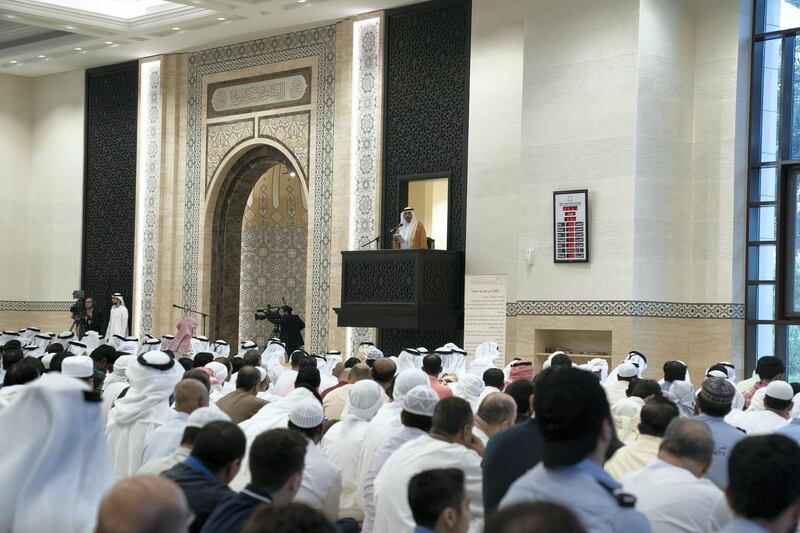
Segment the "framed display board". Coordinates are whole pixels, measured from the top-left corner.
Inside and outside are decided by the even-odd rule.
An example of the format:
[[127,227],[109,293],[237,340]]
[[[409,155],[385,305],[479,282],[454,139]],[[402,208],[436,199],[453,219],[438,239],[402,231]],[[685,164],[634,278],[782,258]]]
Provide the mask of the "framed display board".
[[554,263],[576,263],[589,262],[588,189],[567,191],[558,191],[554,192],[553,214],[554,218]]

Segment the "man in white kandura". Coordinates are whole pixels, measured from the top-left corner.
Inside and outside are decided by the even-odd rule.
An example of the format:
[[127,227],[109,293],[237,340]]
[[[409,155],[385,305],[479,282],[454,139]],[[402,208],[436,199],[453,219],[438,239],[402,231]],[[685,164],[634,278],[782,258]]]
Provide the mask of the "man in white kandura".
[[111,298],[112,306],[109,316],[109,320],[105,335],[106,339],[111,339],[114,335],[118,335],[124,337],[128,336],[128,319],[129,315],[124,303],[124,299],[120,293],[114,293]]
[[407,207],[401,213],[399,226],[393,235],[393,241],[392,245],[393,249],[427,249],[427,237],[425,229],[422,223],[418,221],[414,212],[413,208]]

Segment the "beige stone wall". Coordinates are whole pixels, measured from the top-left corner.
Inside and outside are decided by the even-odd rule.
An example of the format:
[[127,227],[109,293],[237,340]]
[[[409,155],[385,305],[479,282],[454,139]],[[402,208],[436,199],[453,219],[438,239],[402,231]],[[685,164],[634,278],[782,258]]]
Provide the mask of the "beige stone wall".
[[0,311],[0,323],[4,330],[17,330],[32,326],[40,328],[43,332],[51,332],[57,334],[67,330],[71,327],[72,323],[71,315],[68,311]]

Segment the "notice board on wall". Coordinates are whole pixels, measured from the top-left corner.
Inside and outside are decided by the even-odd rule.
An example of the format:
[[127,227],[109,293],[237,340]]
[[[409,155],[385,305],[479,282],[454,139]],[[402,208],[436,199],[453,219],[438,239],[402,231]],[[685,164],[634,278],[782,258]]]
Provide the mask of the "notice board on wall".
[[554,192],[554,263],[573,263],[588,262],[589,258],[588,189]]
[[471,359],[474,355],[476,347],[483,342],[492,341],[497,342],[499,351],[502,357],[498,362],[502,362],[505,355],[507,301],[506,274],[496,275],[465,275],[464,314],[464,348]]

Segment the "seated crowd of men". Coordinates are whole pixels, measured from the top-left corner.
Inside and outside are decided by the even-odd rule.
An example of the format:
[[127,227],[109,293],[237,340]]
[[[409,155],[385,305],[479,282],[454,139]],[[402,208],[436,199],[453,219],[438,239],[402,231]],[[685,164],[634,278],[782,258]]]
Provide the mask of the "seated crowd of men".
[[30,328],[0,335],[0,449],[4,450],[0,476],[17,487],[0,498],[0,531],[135,532],[418,532],[696,532],[795,531],[800,515],[800,384],[786,382],[784,364],[775,357],[762,357],[752,378],[736,383],[735,367],[726,361],[710,367],[696,389],[682,361],[667,361],[660,381],[646,379],[647,358],[635,351],[610,373],[604,357],[576,366],[565,353],[555,352],[536,373],[532,362],[515,359],[505,368],[495,367],[500,355],[496,342],[480,344],[469,364],[466,352],[451,343],[435,350],[406,349],[396,356],[386,356],[371,343],[363,343],[347,361],[335,350],[317,356],[298,349],[289,354],[278,339],[270,339],[262,351],[249,341],[231,354],[227,343],[194,336],[183,354],[169,350],[174,338],[114,338],[105,342],[95,334],[76,341],[67,333],[55,336]]

